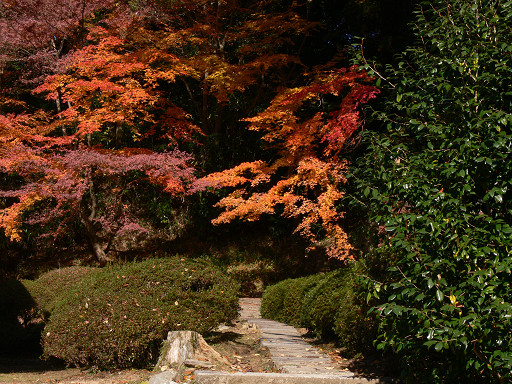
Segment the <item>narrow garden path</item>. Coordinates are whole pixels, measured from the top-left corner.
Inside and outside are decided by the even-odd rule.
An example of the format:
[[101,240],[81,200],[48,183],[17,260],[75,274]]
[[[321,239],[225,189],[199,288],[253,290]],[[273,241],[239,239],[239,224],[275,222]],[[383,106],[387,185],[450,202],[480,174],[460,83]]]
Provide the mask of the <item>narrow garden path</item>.
[[353,378],[354,374],[348,370],[340,371],[337,365],[329,356],[313,346],[304,341],[298,331],[294,327],[275,321],[261,318],[260,313],[260,309],[261,299],[255,298],[246,298],[240,300],[241,312],[239,318],[257,326],[261,332],[261,343],[263,347],[267,348],[277,369],[284,373],[313,374],[334,374]]
[[244,298],[240,300],[240,319],[258,328],[261,333],[261,343],[269,352],[276,368],[281,373],[251,373],[235,372],[237,373],[197,371],[195,376],[197,384],[263,384],[267,383],[278,384],[340,384],[344,383],[361,384],[383,383],[382,380],[358,377],[350,371],[341,369],[328,355],[304,341],[298,331],[294,327],[275,321],[261,318],[260,311],[261,299],[253,298]]

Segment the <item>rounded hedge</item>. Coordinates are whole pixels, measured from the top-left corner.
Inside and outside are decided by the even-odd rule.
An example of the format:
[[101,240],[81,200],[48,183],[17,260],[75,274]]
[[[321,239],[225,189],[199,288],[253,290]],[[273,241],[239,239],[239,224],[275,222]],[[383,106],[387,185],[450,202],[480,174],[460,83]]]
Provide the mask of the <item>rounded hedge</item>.
[[341,288],[334,292],[334,296],[340,297],[337,307],[332,316],[334,326],[332,328],[340,344],[348,351],[354,353],[362,353],[374,350],[374,341],[377,335],[378,320],[374,312],[368,313],[372,306],[367,303],[365,299],[367,291],[361,276],[354,271],[352,271],[347,275],[347,279]]
[[274,285],[267,287],[262,297],[261,308],[261,314],[263,317],[286,323],[295,326],[301,326],[301,315],[304,296],[323,279],[326,277],[323,273],[300,278],[284,280]]
[[17,353],[29,349],[33,349],[38,346],[41,329],[38,325],[30,321],[36,305],[29,292],[22,282],[16,280],[0,281],[0,352]]
[[51,312],[54,302],[60,295],[93,269],[86,267],[70,267],[51,271],[42,275],[34,281],[30,280],[8,280],[0,283],[0,351],[10,352],[15,351],[25,352],[39,349],[42,329],[46,320]]
[[121,266],[111,266],[96,270],[84,277],[74,287],[61,295],[55,305],[43,335],[44,357],[53,356],[64,360],[69,364],[106,369],[117,369],[129,367],[147,367],[157,359],[162,341],[170,330],[192,330],[203,334],[224,322],[229,322],[237,316],[238,310],[237,286],[223,273],[204,260],[192,261],[175,257],[164,259],[153,259]]
[[353,353],[373,351],[379,324],[379,319],[371,309],[378,305],[382,300],[374,295],[369,296],[369,290],[368,285],[371,280],[386,281],[386,270],[394,258],[389,249],[383,248],[369,253],[359,260],[347,267],[324,274],[311,275],[305,278],[288,279],[274,285],[267,287],[262,298],[261,316],[296,326],[304,327],[313,332],[320,338],[334,338],[340,346]]
[[39,310],[43,312],[47,317],[53,310],[54,306],[60,295],[73,287],[83,278],[94,271],[95,268],[80,266],[73,266],[52,270],[43,274],[33,281],[25,280],[23,283],[36,303]]
[[347,268],[340,269],[326,274],[319,274],[297,279],[288,279],[268,287],[262,297],[261,313],[263,317],[286,323],[298,327],[303,327],[314,333],[321,338],[335,338],[339,344],[352,353],[365,352],[373,349],[373,342],[375,338],[378,325],[377,319],[374,313],[368,313],[375,300],[366,301],[367,289],[363,275],[368,271],[368,267],[362,262],[357,262]]
[[330,338],[334,336],[334,319],[341,302],[345,299],[345,290],[347,275],[347,268],[343,268],[325,275],[325,277],[319,281],[317,285],[311,289],[304,297],[301,315],[301,325],[314,333],[319,337],[324,338]]
[[345,282],[341,288],[343,298],[340,302],[334,320],[334,331],[339,342],[349,351],[356,353],[364,353],[370,351],[375,351],[375,342],[381,320],[372,308],[378,307],[383,300],[379,295],[370,293],[369,285],[379,281],[384,285],[389,278],[387,270],[394,261],[396,257],[391,248],[384,247],[372,250],[351,266],[345,278]]

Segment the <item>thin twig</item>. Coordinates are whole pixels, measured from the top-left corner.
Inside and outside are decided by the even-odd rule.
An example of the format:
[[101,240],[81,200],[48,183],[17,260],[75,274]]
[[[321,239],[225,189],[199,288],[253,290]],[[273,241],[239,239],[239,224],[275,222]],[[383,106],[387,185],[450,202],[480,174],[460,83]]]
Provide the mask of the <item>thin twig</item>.
[[369,64],[364,55],[363,47],[364,39],[364,37],[361,41],[361,46],[360,44],[361,49],[361,53],[364,63],[376,74],[383,80],[389,84],[392,88],[396,88],[397,87],[386,78],[382,75],[373,67]]

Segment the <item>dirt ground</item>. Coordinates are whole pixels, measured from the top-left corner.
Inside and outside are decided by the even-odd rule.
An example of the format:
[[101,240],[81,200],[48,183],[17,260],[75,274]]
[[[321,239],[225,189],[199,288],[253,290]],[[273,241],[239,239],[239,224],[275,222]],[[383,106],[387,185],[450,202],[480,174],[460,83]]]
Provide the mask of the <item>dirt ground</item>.
[[61,383],[70,384],[138,384],[148,379],[151,373],[144,370],[125,370],[117,372],[103,372],[85,371],[75,368],[66,368],[61,365],[44,364],[36,360],[29,361],[21,359],[2,359],[1,363],[0,383],[21,384],[32,384],[36,383],[51,384]]
[[[34,357],[30,358],[0,357],[0,383],[21,384],[32,384],[36,383],[53,384],[138,384],[145,383],[156,373],[146,370],[139,370],[133,369],[114,372],[99,372],[91,370],[82,370],[75,368],[67,368],[60,362],[53,361],[49,362],[42,361]],[[232,326],[223,327],[216,332],[204,336],[206,341],[217,351],[229,360],[234,370],[250,372],[273,372],[273,364],[267,352],[259,346],[259,332],[254,328],[248,327],[246,323],[237,323]],[[190,367],[183,370],[183,382],[192,382],[194,377],[194,368]]]

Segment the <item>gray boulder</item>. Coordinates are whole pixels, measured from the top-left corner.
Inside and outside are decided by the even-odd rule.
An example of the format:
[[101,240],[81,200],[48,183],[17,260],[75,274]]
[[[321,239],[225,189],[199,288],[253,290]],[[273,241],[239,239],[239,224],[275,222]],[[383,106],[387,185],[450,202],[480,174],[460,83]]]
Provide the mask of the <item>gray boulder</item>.
[[167,370],[155,375],[150,378],[149,383],[150,384],[177,384],[174,380],[177,378],[178,374],[175,370]]

